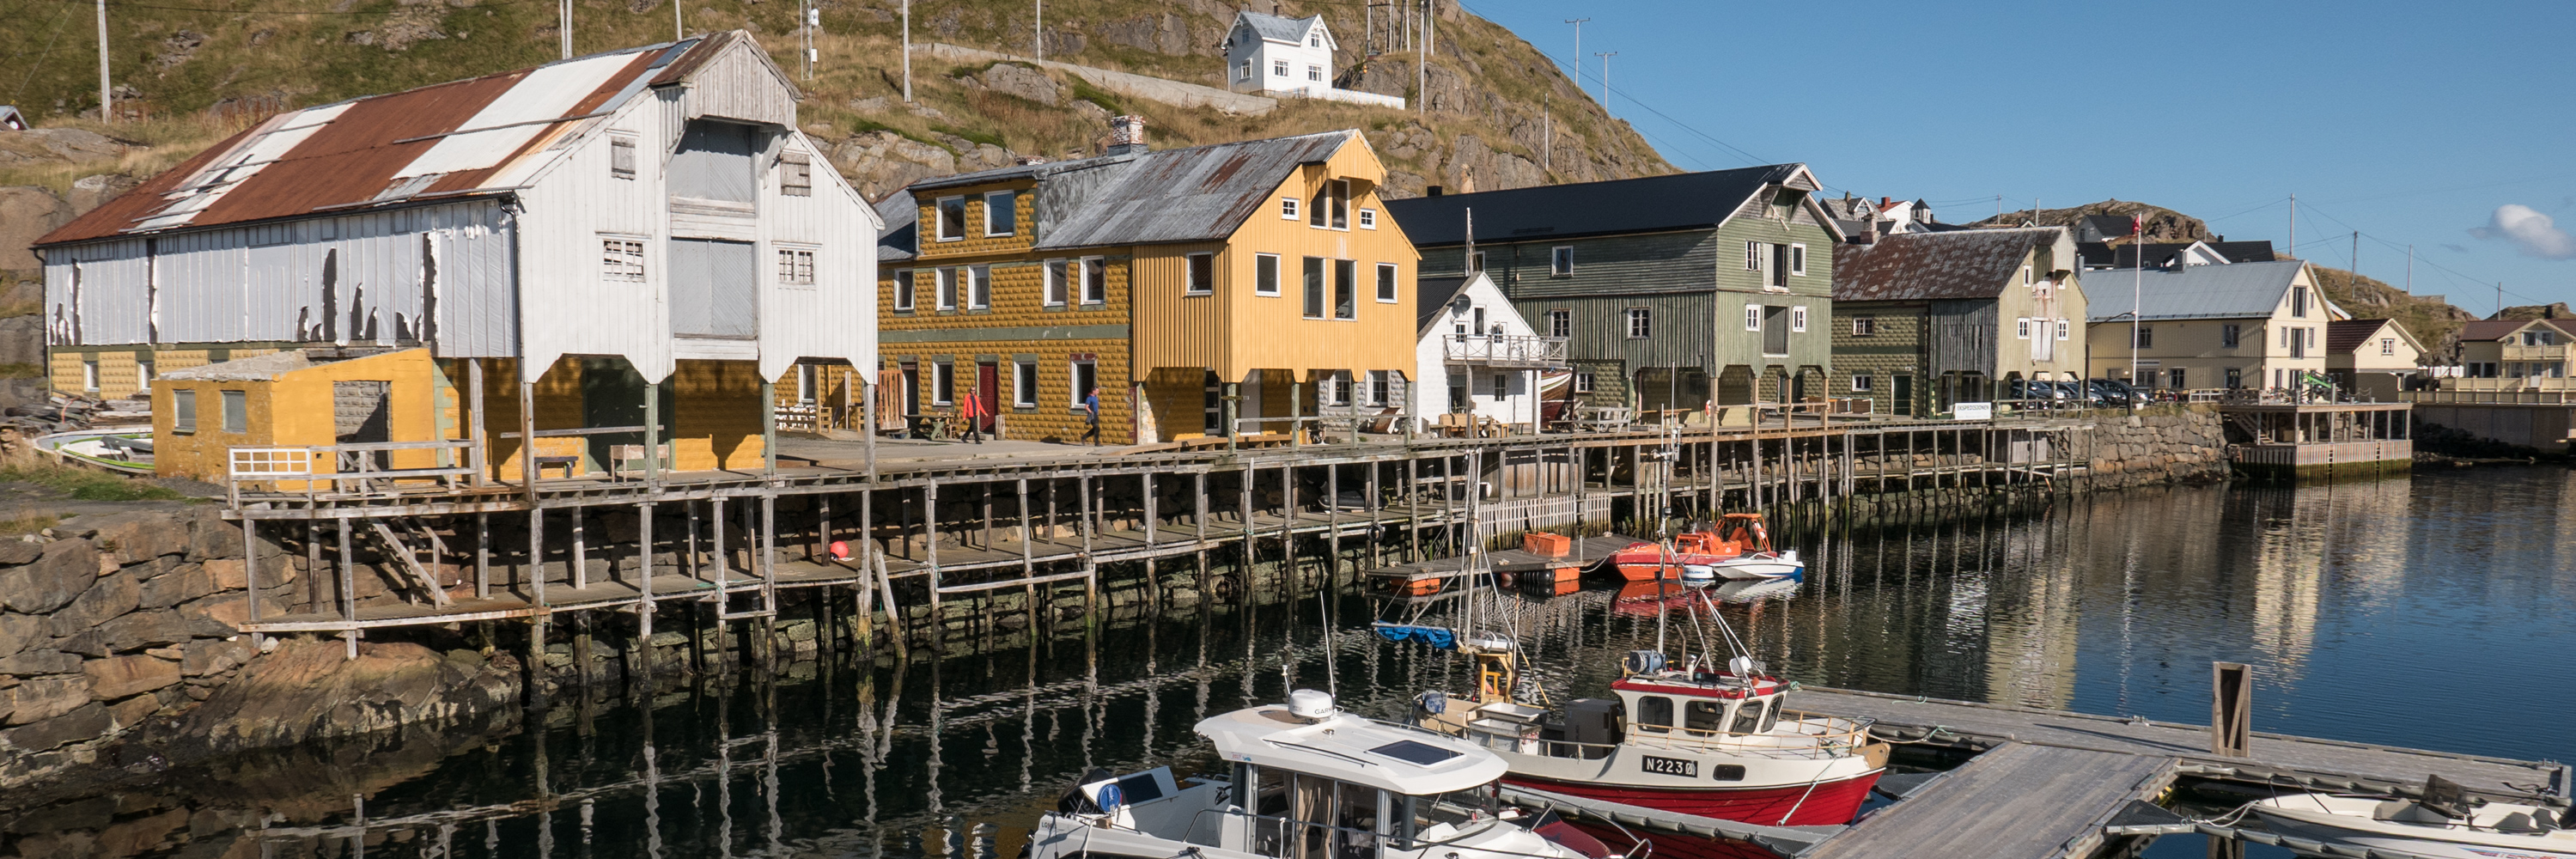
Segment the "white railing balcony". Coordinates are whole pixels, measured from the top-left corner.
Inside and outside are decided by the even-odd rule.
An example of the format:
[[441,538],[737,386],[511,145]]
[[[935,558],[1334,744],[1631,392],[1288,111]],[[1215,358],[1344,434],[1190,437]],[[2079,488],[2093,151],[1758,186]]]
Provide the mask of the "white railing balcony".
[[1550,368],[1566,366],[1567,338],[1515,335],[1452,335],[1443,339],[1444,360],[1449,363],[1516,368]]
[[2569,360],[2571,347],[2567,345],[2515,345],[2502,346],[2502,361],[2562,361]]

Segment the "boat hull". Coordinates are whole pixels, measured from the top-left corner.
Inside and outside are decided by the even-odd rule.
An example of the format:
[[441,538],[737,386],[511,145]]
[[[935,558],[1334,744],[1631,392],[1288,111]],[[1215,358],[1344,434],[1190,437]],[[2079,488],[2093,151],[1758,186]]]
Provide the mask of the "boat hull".
[[1505,783],[1569,795],[1693,815],[1765,825],[1837,825],[1850,823],[1882,772],[1873,770],[1856,776],[1814,783],[1721,788],[1687,788],[1614,784],[1586,781],[1562,781],[1513,773],[1503,778]]
[[[2554,834],[2514,834],[2489,829],[2464,831],[2458,827],[2413,826],[2324,810],[2284,809],[2258,803],[2253,809],[2267,829],[2288,836],[2370,849],[2384,854],[2432,859],[2576,859],[2576,837],[2559,830]],[[2347,797],[2333,797],[2328,802],[2338,805],[2355,800]]]

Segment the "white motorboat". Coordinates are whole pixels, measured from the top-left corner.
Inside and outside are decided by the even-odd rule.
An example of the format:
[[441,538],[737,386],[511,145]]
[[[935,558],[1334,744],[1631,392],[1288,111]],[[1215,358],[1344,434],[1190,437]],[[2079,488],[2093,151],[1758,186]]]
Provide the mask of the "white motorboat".
[[1805,568],[1795,549],[1782,552],[1758,552],[1703,564],[1684,564],[1682,578],[1685,583],[1697,585],[1712,584],[1719,580],[1744,581],[1802,579]]
[[1329,694],[1297,689],[1288,706],[1257,706],[1206,719],[1194,727],[1231,767],[1230,778],[1200,777],[1177,783],[1167,767],[1121,776],[1095,773],[1065,797],[1058,811],[1044,815],[1032,835],[1028,859],[1129,859],[1135,857],[1199,859],[1607,859],[1597,840],[1575,834],[1545,837],[1516,823],[1518,811],[1493,807],[1489,788],[1507,769],[1494,753],[1461,739],[1360,717],[1335,710]]
[[2420,857],[2427,859],[2576,859],[2576,810],[2512,803],[2490,803],[2470,798],[2458,785],[2436,777],[2428,781],[2422,800],[2380,796],[2316,793],[2288,794],[2250,803],[2249,808],[2272,831],[2285,836],[2375,851],[2376,855]]

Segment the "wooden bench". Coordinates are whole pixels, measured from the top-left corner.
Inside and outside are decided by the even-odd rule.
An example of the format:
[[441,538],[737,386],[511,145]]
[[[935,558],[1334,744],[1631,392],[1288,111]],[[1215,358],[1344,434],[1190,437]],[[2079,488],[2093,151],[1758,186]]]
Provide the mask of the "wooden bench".
[[577,455],[542,455],[534,457],[536,477],[543,479],[545,468],[561,466],[567,479],[575,477],[582,457]]

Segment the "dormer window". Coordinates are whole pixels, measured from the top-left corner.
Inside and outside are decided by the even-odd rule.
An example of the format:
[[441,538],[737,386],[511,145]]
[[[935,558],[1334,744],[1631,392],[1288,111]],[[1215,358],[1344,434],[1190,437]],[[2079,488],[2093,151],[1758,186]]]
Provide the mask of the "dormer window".
[[1323,41],[1321,31],[1310,33],[1309,42],[1309,47],[1319,48],[1323,47]]

